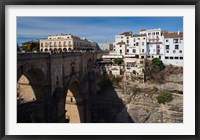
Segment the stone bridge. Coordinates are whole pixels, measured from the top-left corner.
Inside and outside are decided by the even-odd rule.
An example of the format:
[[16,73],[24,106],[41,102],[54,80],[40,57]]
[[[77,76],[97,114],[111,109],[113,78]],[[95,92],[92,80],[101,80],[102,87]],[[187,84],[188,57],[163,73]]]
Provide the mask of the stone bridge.
[[90,122],[91,120],[90,113],[89,104],[88,100],[94,86],[95,82],[93,80],[94,78],[93,73],[94,75],[93,67],[96,61],[96,54],[93,52],[68,52],[64,53],[53,54],[47,53],[18,53],[17,56],[17,123],[30,122],[44,123],[65,122],[75,123]]

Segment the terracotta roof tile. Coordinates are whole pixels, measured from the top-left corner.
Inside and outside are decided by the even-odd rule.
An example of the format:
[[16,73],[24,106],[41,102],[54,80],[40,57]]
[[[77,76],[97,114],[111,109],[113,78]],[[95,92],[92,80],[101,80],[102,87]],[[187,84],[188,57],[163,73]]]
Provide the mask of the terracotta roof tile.
[[125,32],[119,35],[131,36],[133,33],[130,31],[126,32]]
[[167,38],[172,38],[183,37],[183,32],[179,32],[179,35],[178,32],[167,32],[169,33],[164,33],[164,37]]

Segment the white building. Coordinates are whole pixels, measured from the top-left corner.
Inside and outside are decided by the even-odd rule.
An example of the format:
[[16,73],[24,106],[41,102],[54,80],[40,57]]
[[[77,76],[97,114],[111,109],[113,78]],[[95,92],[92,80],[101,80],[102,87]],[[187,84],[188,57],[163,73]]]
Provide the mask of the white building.
[[166,64],[170,64],[178,66],[183,66],[183,51],[184,53],[183,44],[183,32],[179,32],[179,31],[177,32],[165,33],[164,36],[165,51],[164,52],[165,57],[163,61],[165,65]]
[[119,35],[116,35],[115,37],[115,41],[113,51],[115,51],[117,54],[125,56],[125,57],[132,56],[134,55],[139,57],[140,58],[144,58],[146,56],[147,46],[147,40],[146,35],[141,34],[137,35],[134,35],[132,32],[128,31],[130,32],[125,32]]
[[92,50],[94,49],[91,42],[86,39],[87,38],[82,39],[79,37],[69,34],[63,34],[59,35],[53,35],[55,36],[49,35],[47,39],[44,39],[39,41],[40,47],[40,51],[42,52],[46,52],[55,51],[64,52],[74,50]]
[[140,30],[140,34],[145,35],[146,35],[147,39],[148,44],[149,43],[152,43],[163,42],[163,35],[162,37],[163,32],[164,32],[166,31],[162,31],[159,27],[158,29],[147,29],[149,30],[145,29]]
[[147,37],[147,57],[151,59],[156,58],[158,58],[162,60],[164,64],[168,65],[171,64],[177,66],[183,66],[183,32],[173,32],[163,31],[159,28],[157,29],[150,29],[148,30],[144,29],[140,30],[140,34],[146,35]]

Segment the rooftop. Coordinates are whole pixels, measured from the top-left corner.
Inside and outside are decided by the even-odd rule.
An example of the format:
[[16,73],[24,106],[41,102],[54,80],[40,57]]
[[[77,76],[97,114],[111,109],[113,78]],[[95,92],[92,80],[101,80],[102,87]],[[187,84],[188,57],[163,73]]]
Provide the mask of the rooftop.
[[131,36],[133,34],[132,31],[128,31],[126,32],[125,32],[119,35]]
[[163,34],[165,38],[172,38],[183,37],[183,32],[167,32],[169,33],[165,33]]

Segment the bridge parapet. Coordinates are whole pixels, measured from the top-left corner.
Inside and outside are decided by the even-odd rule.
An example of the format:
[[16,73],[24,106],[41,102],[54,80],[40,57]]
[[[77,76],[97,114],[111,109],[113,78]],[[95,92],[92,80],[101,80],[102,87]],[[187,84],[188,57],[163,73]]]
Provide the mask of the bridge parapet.
[[37,59],[45,59],[50,57],[50,54],[48,53],[19,53],[18,51],[17,56],[17,60],[22,60]]

